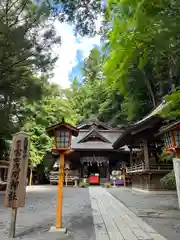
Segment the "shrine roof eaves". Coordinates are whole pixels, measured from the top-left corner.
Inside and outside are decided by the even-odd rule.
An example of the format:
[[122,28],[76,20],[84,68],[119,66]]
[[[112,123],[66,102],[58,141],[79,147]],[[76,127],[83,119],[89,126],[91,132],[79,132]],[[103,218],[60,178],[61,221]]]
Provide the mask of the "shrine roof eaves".
[[171,123],[161,127],[156,135],[157,136],[159,136],[163,134],[169,130],[175,128],[175,126],[180,124],[180,119],[176,120],[172,122]]
[[[153,128],[154,125],[163,121],[163,118],[157,115],[153,115],[149,117],[144,119],[144,121],[142,118],[142,121],[138,121],[137,123],[133,124],[126,130],[125,129],[121,136],[114,142],[112,146],[116,149],[125,145],[128,144],[131,139],[132,138],[136,136],[136,134],[137,134],[142,131],[149,128]],[[133,131],[137,133],[135,133],[133,135]]]
[[94,132],[96,135],[98,137],[103,141],[106,143],[111,143],[111,141],[109,141],[109,139],[102,135],[97,129],[93,128],[88,132],[87,133],[83,138],[81,138],[78,142],[78,143],[82,143],[83,142],[87,139],[89,139],[87,138],[91,136],[90,135]]

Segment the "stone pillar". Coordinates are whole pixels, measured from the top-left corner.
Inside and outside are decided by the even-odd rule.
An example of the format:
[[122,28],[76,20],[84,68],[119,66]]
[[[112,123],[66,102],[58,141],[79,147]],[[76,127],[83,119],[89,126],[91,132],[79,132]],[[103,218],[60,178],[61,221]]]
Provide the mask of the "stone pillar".
[[144,158],[145,164],[148,168],[149,166],[149,160],[148,147],[148,141],[147,140],[143,140],[143,144],[144,154]]
[[173,161],[174,170],[176,182],[176,186],[178,198],[179,208],[180,210],[180,158],[174,158]]

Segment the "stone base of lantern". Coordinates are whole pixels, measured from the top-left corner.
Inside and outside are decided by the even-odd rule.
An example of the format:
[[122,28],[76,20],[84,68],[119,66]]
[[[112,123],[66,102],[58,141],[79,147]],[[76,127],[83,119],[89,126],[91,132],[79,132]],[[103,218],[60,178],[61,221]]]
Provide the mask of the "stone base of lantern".
[[54,226],[52,226],[49,231],[49,232],[54,233],[59,233],[63,235],[65,235],[67,233],[67,229],[65,228],[57,228]]
[[74,185],[75,189],[78,185],[78,181],[76,180],[75,180]]

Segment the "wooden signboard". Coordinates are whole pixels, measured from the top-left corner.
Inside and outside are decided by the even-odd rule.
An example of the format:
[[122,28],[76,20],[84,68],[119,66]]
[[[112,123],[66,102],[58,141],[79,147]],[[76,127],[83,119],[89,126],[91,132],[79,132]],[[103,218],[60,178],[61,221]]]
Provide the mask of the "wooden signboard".
[[5,199],[4,203],[5,207],[16,209],[20,207],[24,207],[25,203],[26,187],[26,182],[28,163],[29,138],[29,137],[25,132],[20,132],[14,135],[13,134],[12,146],[10,156],[10,165],[8,173],[8,181],[5,195]]

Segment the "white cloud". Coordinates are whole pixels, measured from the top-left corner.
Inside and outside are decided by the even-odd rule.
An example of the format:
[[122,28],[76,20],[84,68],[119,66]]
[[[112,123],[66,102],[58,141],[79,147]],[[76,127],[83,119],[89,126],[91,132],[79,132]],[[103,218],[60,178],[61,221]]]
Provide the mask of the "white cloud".
[[89,54],[91,49],[92,49],[94,44],[99,45],[100,45],[100,36],[96,36],[92,38],[83,37],[80,40],[78,36],[78,42],[76,41],[76,37],[74,36],[72,26],[66,23],[61,23],[57,21],[56,23],[55,21],[55,26],[57,33],[57,35],[61,36],[61,38],[62,42],[60,46],[53,48],[53,52],[58,55],[58,59],[55,66],[54,73],[54,77],[50,80],[60,85],[64,88],[66,88],[70,86],[70,82],[68,78],[69,73],[71,72],[73,67],[77,66],[76,53],[79,49],[82,53],[83,58],[87,58]]

